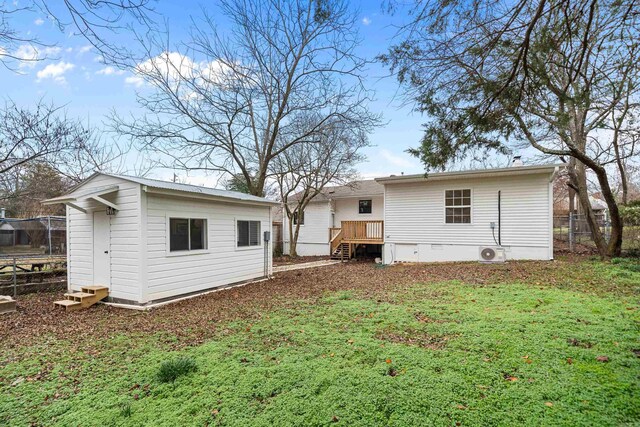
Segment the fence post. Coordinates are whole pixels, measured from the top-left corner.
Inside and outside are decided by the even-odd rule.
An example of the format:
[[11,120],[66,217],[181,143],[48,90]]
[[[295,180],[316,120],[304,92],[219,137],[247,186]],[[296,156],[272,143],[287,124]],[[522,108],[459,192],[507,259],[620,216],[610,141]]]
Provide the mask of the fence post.
[[569,235],[568,233],[569,241],[569,246],[570,252],[574,252],[574,219],[573,214],[571,211],[569,214]]
[[14,300],[17,296],[17,265],[16,263],[17,261],[15,257],[13,259],[13,284],[14,292],[13,291]]
[[49,254],[51,257],[52,253],[52,249],[51,234],[51,217],[49,214],[48,219],[48,238]]

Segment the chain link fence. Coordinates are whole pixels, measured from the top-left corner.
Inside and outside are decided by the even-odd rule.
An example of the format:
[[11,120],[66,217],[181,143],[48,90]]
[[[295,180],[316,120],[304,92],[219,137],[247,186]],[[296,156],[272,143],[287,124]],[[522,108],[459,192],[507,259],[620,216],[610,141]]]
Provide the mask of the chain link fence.
[[9,295],[14,297],[20,294],[43,290],[63,288],[66,281],[66,253],[67,249],[66,232],[66,218],[57,216],[40,216],[26,219],[8,218],[0,218],[0,295]]
[[[590,252],[596,253],[595,244],[593,240],[589,224],[586,219],[586,215],[580,214],[569,214],[564,216],[554,216],[553,221],[554,239],[562,245],[557,245],[571,252],[579,252],[583,253]],[[623,253],[629,255],[636,255],[640,254],[640,224],[627,220],[624,225],[623,234]],[[608,241],[611,231],[611,226],[609,218],[606,211],[596,214],[596,218],[598,226]]]

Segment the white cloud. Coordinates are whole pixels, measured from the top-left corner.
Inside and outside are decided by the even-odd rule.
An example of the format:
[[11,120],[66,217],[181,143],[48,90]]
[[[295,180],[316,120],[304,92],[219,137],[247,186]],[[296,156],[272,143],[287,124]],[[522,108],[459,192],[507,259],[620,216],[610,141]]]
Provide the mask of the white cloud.
[[362,20],[362,24],[366,26],[370,25],[372,21],[371,20],[369,17],[365,16]]
[[54,46],[38,48],[30,44],[22,44],[11,54],[20,60],[19,68],[34,68],[38,61],[47,58],[51,59],[53,57],[57,56],[62,50],[60,47]]
[[97,73],[94,74],[101,75],[109,76],[112,75],[122,75],[126,72],[124,70],[120,70],[115,68],[111,66],[107,66],[95,72]]
[[387,163],[396,167],[407,168],[412,168],[416,166],[415,163],[405,156],[395,154],[390,151],[386,149],[381,149],[379,152],[380,155]]
[[81,54],[89,52],[93,47],[92,45],[87,45],[80,47],[78,50],[79,53]]
[[[147,80],[154,78],[161,78],[167,81],[173,89],[180,92],[180,97],[184,99],[190,99],[198,96],[192,86],[197,86],[206,89],[207,85],[218,84],[229,78],[229,68],[218,61],[195,61],[189,57],[177,52],[164,52],[159,55],[138,64],[135,68],[133,76],[125,77],[125,83],[139,87],[143,86]],[[189,81],[188,87],[179,84],[185,80]]]
[[142,77],[138,76],[129,76],[125,78],[125,83],[136,87],[142,87],[145,83],[144,79]]
[[50,64],[41,70],[37,72],[37,81],[39,82],[46,79],[51,79],[55,82],[61,84],[65,84],[66,82],[64,75],[66,72],[72,70],[76,65],[62,61],[55,64]]
[[34,22],[35,25],[38,26],[42,25],[45,21],[41,18],[37,18]]

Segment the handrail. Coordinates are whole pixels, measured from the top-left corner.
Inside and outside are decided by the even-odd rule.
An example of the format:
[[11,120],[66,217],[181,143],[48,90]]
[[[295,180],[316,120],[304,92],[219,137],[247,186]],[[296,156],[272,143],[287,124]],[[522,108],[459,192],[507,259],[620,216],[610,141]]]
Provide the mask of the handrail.
[[368,221],[341,221],[342,238],[346,240],[357,240],[364,241],[368,240],[375,241],[379,241],[383,240],[384,232],[384,220],[372,220]]
[[331,254],[335,251],[342,241],[342,230],[340,229],[336,229],[339,230],[338,233],[333,236],[330,240],[330,244]]

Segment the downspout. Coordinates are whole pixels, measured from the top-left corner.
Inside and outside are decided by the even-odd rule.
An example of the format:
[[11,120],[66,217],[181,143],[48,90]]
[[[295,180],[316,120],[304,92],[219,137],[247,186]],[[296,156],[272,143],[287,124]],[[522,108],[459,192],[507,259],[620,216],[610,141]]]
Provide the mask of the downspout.
[[498,245],[502,247],[501,238],[501,192],[499,189],[498,194]]

